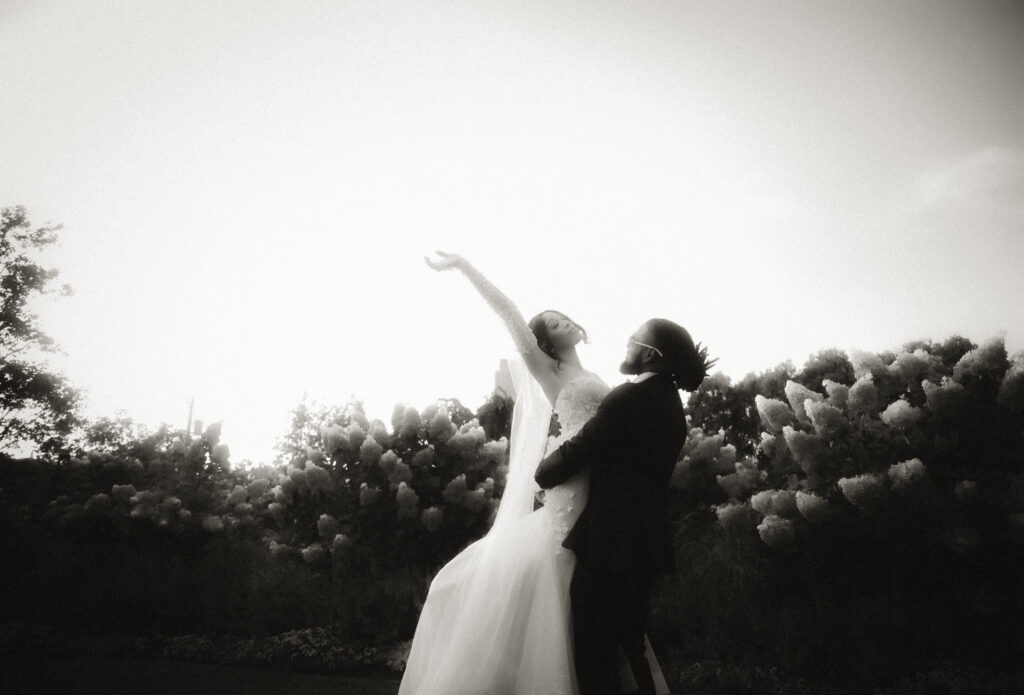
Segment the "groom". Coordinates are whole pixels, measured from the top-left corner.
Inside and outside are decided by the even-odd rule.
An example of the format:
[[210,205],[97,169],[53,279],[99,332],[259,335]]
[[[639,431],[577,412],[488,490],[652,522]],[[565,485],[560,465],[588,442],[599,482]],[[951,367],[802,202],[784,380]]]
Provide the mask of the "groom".
[[687,432],[679,388],[694,389],[706,373],[705,357],[682,327],[665,319],[651,319],[631,336],[620,372],[637,378],[610,391],[596,413],[580,432],[541,462],[534,478],[544,490],[560,484],[588,465],[591,471],[589,502],[562,545],[576,552],[577,564],[571,585],[576,671],[582,695],[616,695],[620,692],[616,648],[624,649],[642,695],[655,695],[655,686],[645,655],[644,637],[652,584],[656,574],[671,570],[671,540],[668,525],[669,481]]

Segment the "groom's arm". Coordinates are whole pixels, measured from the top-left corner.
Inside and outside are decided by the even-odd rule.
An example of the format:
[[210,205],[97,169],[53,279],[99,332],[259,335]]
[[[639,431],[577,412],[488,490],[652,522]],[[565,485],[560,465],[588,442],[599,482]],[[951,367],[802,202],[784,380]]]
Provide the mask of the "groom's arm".
[[623,435],[629,401],[627,390],[618,390],[612,392],[601,404],[595,414],[573,438],[561,445],[558,449],[541,461],[535,474],[535,480],[542,489],[548,489],[564,482],[581,470],[588,464],[596,464],[602,456],[606,454],[613,442]]

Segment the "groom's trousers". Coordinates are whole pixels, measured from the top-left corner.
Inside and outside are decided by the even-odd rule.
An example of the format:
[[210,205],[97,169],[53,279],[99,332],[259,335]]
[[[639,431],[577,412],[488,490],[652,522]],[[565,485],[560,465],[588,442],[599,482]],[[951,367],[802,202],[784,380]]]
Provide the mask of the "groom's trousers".
[[571,589],[575,650],[575,667],[581,695],[617,695],[621,694],[617,650],[621,647],[628,660],[638,686],[638,692],[644,695],[655,695],[654,683],[645,654],[645,626],[649,610],[651,589],[653,577],[646,573],[610,575],[592,571],[578,563],[573,576]]

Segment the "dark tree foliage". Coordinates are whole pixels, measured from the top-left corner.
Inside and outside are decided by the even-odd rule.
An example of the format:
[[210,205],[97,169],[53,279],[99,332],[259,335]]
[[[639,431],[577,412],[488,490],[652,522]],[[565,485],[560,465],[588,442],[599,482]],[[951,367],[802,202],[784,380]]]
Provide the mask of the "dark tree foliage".
[[490,440],[497,440],[503,437],[510,437],[512,416],[515,401],[502,390],[496,389],[485,403],[477,410],[476,417]]
[[[48,225],[33,230],[24,207],[2,209],[0,224],[0,447],[10,450],[16,447],[34,446],[43,457],[57,459],[66,451],[66,439],[79,422],[78,409],[80,394],[62,375],[53,372],[40,357],[57,349],[54,341],[39,328],[37,315],[30,310],[30,303],[34,298],[54,292],[52,285],[58,274],[57,270],[43,268],[36,259],[41,252],[56,242],[60,226]],[[64,295],[70,294],[70,288],[66,284],[58,290]]]
[[855,382],[853,365],[844,351],[833,348],[820,351],[809,358],[802,370],[793,376],[793,380],[813,390],[822,391],[822,383],[825,379],[842,384],[849,385]]
[[302,399],[291,412],[291,424],[278,442],[276,449],[278,453],[277,463],[285,463],[297,458],[305,461],[308,451],[317,448],[321,439],[321,431],[323,427],[333,424],[347,425],[353,418],[365,425],[367,425],[361,402],[353,402],[343,406],[324,406],[310,402],[305,393]]
[[687,405],[687,412],[690,416],[690,427],[702,427],[705,432],[726,431],[726,444],[733,444],[741,454],[752,454],[760,436],[761,428],[754,406],[754,397],[759,394],[771,398],[783,398],[786,381],[793,378],[794,366],[788,361],[760,373],[750,373],[734,385],[725,374],[717,373],[706,379],[697,390],[691,393]]

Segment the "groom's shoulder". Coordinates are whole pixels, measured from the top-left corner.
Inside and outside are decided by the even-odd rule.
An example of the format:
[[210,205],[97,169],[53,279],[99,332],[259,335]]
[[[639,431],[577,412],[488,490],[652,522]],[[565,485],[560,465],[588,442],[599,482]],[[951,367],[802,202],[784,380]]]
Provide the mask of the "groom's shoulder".
[[613,404],[627,399],[636,394],[636,384],[627,381],[614,388],[602,399],[601,406],[606,407]]

